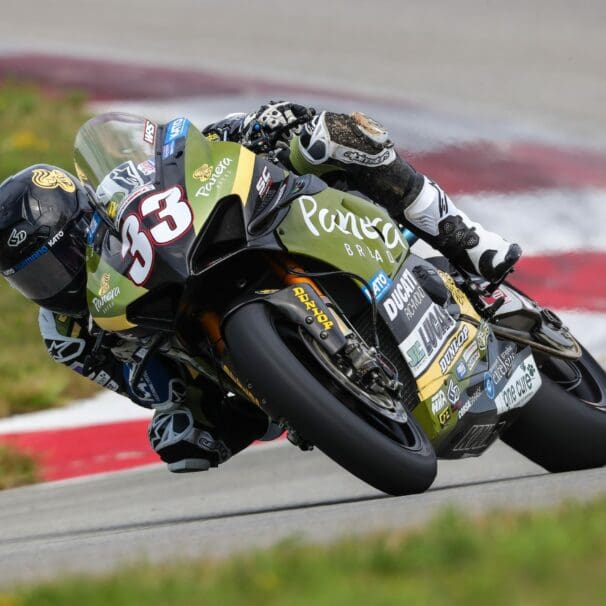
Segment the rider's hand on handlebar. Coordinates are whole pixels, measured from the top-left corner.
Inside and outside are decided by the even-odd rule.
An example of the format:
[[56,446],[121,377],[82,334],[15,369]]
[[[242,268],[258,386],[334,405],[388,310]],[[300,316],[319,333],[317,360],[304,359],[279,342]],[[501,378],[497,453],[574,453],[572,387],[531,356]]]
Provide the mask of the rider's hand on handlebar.
[[284,101],[271,101],[245,117],[242,126],[242,144],[254,151],[268,151],[274,148],[275,144],[280,140],[286,142],[295,134],[299,132],[302,125],[310,120],[316,114],[315,109]]

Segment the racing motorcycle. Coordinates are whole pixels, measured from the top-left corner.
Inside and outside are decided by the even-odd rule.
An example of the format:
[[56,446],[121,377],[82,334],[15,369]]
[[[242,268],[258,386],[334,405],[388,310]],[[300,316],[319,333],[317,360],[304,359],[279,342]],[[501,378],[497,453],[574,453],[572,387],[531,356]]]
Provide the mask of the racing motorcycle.
[[[436,477],[436,458],[451,459],[481,455],[497,438],[553,473],[606,465],[606,374],[552,311],[541,307],[509,283],[488,284],[477,276],[461,274],[444,257],[423,258],[411,252],[412,235],[403,232],[382,208],[354,194],[330,188],[319,177],[289,173],[272,154],[255,154],[237,143],[207,139],[184,117],[162,125],[141,117],[113,113],[94,117],[78,131],[75,150],[76,172],[85,185],[95,190],[97,203],[87,240],[88,305],[97,326],[126,340],[145,341],[148,353],[159,351],[183,363],[220,387],[224,394],[238,397],[261,409],[287,432],[290,440],[304,450],[314,446],[363,481],[388,494],[401,495],[425,491]],[[130,379],[134,386],[146,359],[142,359]]]

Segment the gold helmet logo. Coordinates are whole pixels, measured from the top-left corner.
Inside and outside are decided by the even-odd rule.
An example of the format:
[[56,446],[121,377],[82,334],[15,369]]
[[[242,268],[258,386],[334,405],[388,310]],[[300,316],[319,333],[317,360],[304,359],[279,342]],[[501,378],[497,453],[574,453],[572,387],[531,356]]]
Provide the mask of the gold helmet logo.
[[46,189],[54,189],[59,188],[68,193],[75,193],[76,187],[74,183],[66,174],[59,170],[55,169],[51,170],[45,169],[34,169],[32,178],[32,182],[39,187]]
[[207,181],[211,177],[212,173],[213,167],[208,165],[209,164],[204,164],[194,171],[193,178],[203,182]]
[[102,297],[109,292],[110,288],[110,281],[111,277],[109,273],[104,273],[101,279],[100,283],[100,287],[98,293],[99,297]]

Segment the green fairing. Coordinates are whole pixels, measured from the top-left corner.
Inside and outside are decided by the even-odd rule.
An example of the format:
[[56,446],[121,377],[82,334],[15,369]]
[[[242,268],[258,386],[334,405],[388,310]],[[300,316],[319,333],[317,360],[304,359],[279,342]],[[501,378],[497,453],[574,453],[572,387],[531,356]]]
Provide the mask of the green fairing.
[[[87,303],[90,311],[94,319],[113,318],[123,316],[126,312],[127,305],[145,294],[147,289],[137,286],[127,277],[118,272],[89,248],[87,256]],[[102,300],[105,295],[106,299]]]
[[317,194],[301,196],[292,202],[290,211],[278,230],[279,237],[289,252],[300,254],[319,259],[339,269],[357,274],[368,282],[381,269],[393,278],[407,256],[409,247],[395,224],[384,209],[359,197],[336,190],[328,188]]
[[190,129],[186,142],[185,153],[185,181],[187,197],[194,210],[194,231],[198,233],[219,201],[224,197],[231,194],[238,169],[240,153],[243,147],[238,144],[229,142],[210,142],[194,129]]

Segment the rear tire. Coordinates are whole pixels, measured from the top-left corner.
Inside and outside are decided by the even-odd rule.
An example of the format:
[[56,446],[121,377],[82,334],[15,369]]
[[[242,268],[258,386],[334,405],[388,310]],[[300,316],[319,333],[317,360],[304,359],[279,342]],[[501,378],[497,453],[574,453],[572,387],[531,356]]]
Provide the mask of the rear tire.
[[558,370],[557,365],[541,365],[543,385],[535,397],[521,411],[516,421],[501,437],[504,442],[534,462],[552,472],[561,472],[606,466],[606,373],[585,349],[579,362],[567,363],[576,368],[582,378],[577,386],[567,392],[557,381],[562,382],[564,373]]
[[241,379],[251,383],[256,396],[265,401],[263,407],[275,420],[284,419],[306,440],[315,445],[334,461],[365,482],[388,494],[399,495],[423,492],[433,483],[437,469],[436,456],[431,444],[412,416],[408,414],[408,429],[414,440],[412,445],[403,445],[382,433],[341,402],[322,382],[323,371],[318,365],[318,372],[312,372],[298,358],[279,331],[268,306],[262,303],[251,303],[239,309],[226,320],[224,328],[225,337],[236,372]]

